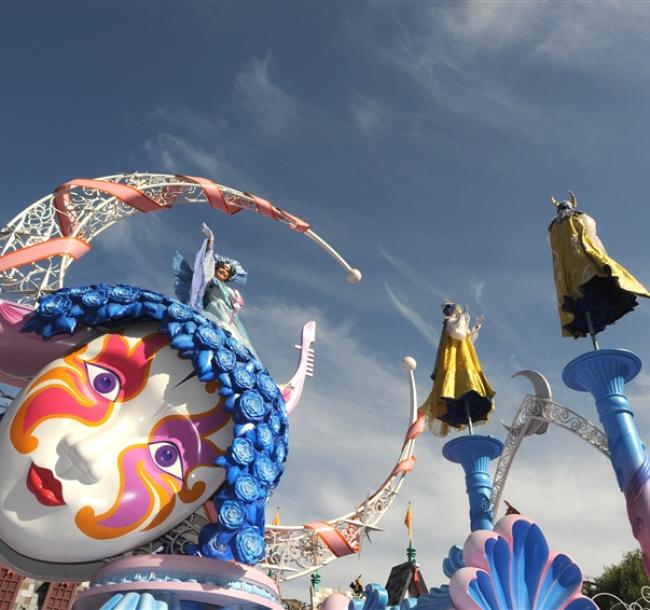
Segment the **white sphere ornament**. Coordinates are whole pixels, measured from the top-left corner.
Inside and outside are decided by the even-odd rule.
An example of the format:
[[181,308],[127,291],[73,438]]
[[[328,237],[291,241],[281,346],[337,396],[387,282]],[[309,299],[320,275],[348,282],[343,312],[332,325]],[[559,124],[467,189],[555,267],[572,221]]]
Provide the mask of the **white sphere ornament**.
[[406,372],[414,371],[418,365],[416,361],[413,357],[407,356],[402,359],[401,366],[402,370]]
[[356,284],[360,282],[362,278],[362,273],[357,269],[350,269],[347,274],[347,281],[352,284]]

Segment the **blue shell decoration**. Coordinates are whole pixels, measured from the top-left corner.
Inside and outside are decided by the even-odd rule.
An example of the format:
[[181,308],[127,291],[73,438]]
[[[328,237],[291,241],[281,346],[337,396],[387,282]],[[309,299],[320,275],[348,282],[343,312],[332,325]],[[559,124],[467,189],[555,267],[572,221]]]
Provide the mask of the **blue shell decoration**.
[[178,352],[179,357],[191,361],[196,374],[201,382],[219,381],[219,394],[225,398],[225,409],[232,413],[235,424],[233,442],[224,455],[217,458],[215,463],[226,470],[226,480],[213,499],[220,509],[218,522],[204,527],[199,534],[199,545],[189,545],[185,550],[191,554],[255,564],[262,560],[265,552],[264,533],[264,516],[266,500],[282,475],[287,453],[288,418],[282,396],[270,375],[248,350],[227,331],[214,324],[185,304],[156,292],[132,286],[100,284],[84,287],[64,288],[40,299],[38,307],[23,328],[23,332],[34,332],[46,339],[61,333],[73,334],[78,328],[121,326],[142,321],[153,320],[159,322],[159,331],[170,337],[170,346]]
[[463,556],[467,566],[456,571],[451,578],[450,595],[455,608],[466,610],[598,610],[593,601],[582,595],[582,575],[580,569],[567,555],[552,553],[540,528],[520,515],[511,515],[500,520],[493,531],[479,530],[471,534],[464,545]]

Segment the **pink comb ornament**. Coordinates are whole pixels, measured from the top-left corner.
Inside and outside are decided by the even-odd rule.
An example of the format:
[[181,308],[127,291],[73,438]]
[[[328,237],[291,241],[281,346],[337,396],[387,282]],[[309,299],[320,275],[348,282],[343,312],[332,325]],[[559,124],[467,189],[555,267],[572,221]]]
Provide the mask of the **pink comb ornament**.
[[301,344],[294,346],[300,350],[300,356],[297,368],[292,378],[285,384],[279,386],[286,404],[287,412],[290,415],[300,401],[304,386],[306,377],[312,377],[314,373],[314,363],[315,357],[314,350],[311,346],[315,343],[316,325],[316,321],[309,321],[303,327],[301,335]]

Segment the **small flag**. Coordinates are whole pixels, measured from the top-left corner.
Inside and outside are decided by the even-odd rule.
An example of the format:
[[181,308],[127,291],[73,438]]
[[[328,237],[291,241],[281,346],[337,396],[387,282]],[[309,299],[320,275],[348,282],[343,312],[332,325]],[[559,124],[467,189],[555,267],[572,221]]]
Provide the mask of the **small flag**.
[[404,520],[404,523],[407,528],[408,532],[409,542],[412,546],[412,509],[411,502],[409,502],[408,505]]
[[279,526],[280,524],[280,520],[279,507],[277,507],[275,513],[274,517],[272,521],[272,525],[275,526]]

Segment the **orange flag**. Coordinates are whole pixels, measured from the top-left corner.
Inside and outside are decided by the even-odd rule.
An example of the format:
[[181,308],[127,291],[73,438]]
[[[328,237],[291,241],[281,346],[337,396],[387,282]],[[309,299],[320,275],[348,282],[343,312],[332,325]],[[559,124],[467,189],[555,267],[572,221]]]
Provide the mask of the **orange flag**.
[[274,517],[272,521],[272,525],[275,526],[279,526],[280,524],[280,520],[279,507],[276,509]]
[[409,542],[412,546],[412,511],[411,502],[409,502],[408,505],[404,521],[408,531]]

